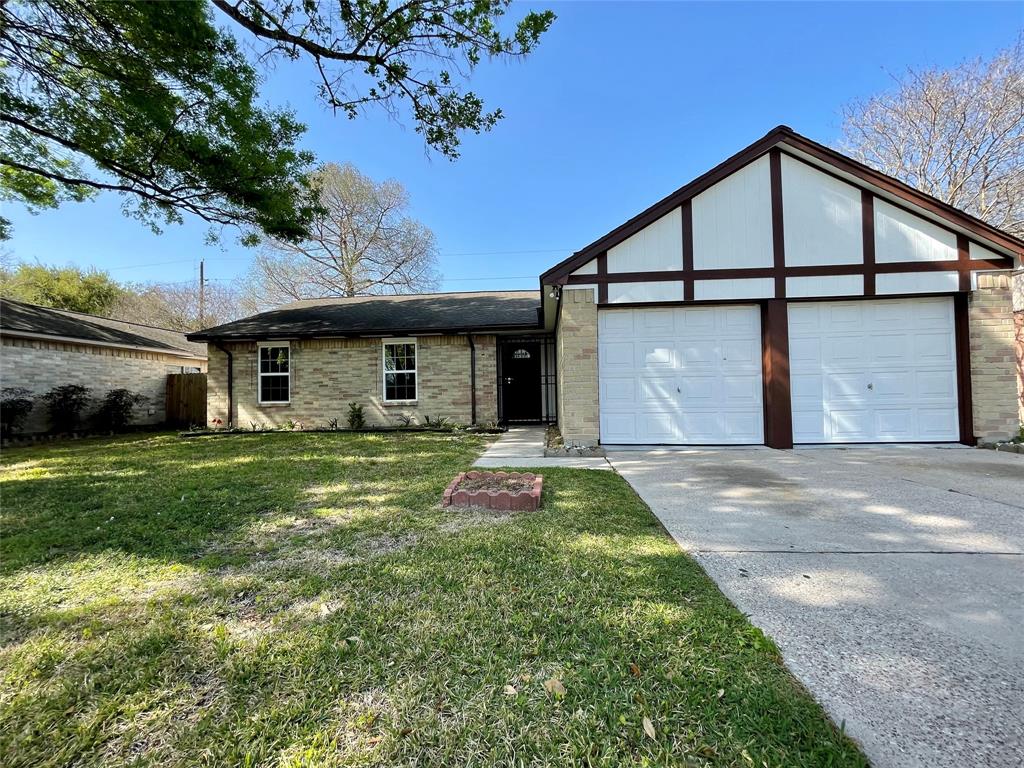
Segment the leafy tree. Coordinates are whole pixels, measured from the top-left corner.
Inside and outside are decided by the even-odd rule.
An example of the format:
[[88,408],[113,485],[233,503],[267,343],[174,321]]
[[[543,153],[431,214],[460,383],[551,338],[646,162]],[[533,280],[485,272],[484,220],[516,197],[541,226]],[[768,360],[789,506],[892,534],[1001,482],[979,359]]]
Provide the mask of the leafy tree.
[[[0,5],[0,199],[20,200],[31,208],[51,207],[107,190],[124,194],[126,212],[156,227],[191,213],[214,225],[237,224],[247,231],[246,241],[253,242],[257,230],[284,241],[301,237],[315,211],[306,204],[305,176],[313,157],[295,147],[304,127],[289,113],[256,105],[258,78],[230,33],[217,28],[205,0],[167,2],[91,2],[87,0],[21,0]],[[454,159],[462,131],[489,131],[501,116],[500,110],[485,111],[481,98],[459,86],[483,57],[521,57],[530,52],[555,18],[551,12],[528,12],[508,35],[497,27],[511,0],[408,0],[400,4],[379,0],[211,0],[237,31],[253,36],[261,62],[305,58],[314,62],[320,77],[316,96],[331,108],[354,118],[364,105],[381,104],[394,116],[406,107],[429,146]],[[10,224],[0,219],[0,237]]]
[[1024,35],[1011,47],[983,60],[968,61],[950,69],[910,70],[898,80],[893,90],[845,107],[841,148],[859,160],[1015,235],[1024,236]]
[[90,2],[86,0],[23,0],[0,3],[0,199],[20,200],[31,208],[55,207],[64,200],[80,200],[104,189],[124,194],[126,212],[152,225],[180,221],[185,211],[213,224],[237,224],[287,238],[302,234],[311,211],[299,203],[311,155],[294,147],[304,128],[288,112],[263,109],[256,105],[258,78],[231,36],[215,27],[208,5],[196,0],[173,2]]
[[110,278],[108,274],[92,269],[84,271],[74,266],[52,267],[22,263],[12,270],[0,269],[0,296],[48,307],[94,314],[108,314],[117,301],[126,295],[126,290]]
[[318,203],[323,212],[312,221],[310,238],[297,242],[268,240],[262,252],[257,255],[247,283],[255,297],[253,307],[265,307],[303,298],[425,291],[438,287],[437,250],[433,233],[422,223],[408,216],[408,193],[397,181],[377,182],[360,173],[353,165],[328,164],[312,176],[310,186],[318,191]]

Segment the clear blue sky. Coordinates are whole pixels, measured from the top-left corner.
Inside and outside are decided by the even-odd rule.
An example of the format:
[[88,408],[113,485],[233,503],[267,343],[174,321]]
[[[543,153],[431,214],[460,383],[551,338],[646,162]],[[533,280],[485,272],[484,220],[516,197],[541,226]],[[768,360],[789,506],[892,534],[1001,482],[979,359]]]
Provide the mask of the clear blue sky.
[[[536,287],[536,275],[781,123],[825,144],[838,138],[841,105],[891,86],[891,75],[909,67],[948,66],[1009,45],[1024,25],[1024,3],[755,3],[537,3],[560,16],[534,55],[521,62],[484,64],[476,73],[471,87],[507,115],[492,133],[467,137],[458,162],[426,154],[420,135],[373,109],[355,121],[329,114],[315,102],[311,76],[307,68],[283,63],[268,79],[262,92],[271,104],[290,104],[310,128],[303,142],[323,161],[350,161],[374,178],[397,178],[410,190],[413,213],[438,235],[445,290]],[[244,271],[252,252],[231,242],[214,247],[203,242],[207,227],[196,219],[156,235],[120,213],[120,198],[112,195],[33,216],[9,202],[3,208],[16,227],[9,247],[16,259],[99,267],[121,280],[193,280],[199,258],[206,257],[208,277],[227,280]],[[517,5],[513,17],[528,7]]]

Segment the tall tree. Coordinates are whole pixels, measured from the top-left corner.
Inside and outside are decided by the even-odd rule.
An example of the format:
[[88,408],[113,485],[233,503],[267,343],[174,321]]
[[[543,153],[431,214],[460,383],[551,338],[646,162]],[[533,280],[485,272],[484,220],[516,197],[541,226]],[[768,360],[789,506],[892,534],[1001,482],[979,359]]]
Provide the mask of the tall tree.
[[841,148],[859,160],[1015,235],[1024,236],[1024,35],[1014,45],[986,60],[972,60],[948,70],[931,69],[911,70],[897,80],[895,89],[845,107]]
[[126,290],[105,273],[93,269],[85,270],[72,266],[58,267],[22,263],[13,268],[0,268],[0,295],[8,298],[49,307],[100,315],[109,314],[116,303],[126,295]]
[[[320,77],[316,95],[331,108],[354,118],[365,105],[380,104],[396,116],[407,110],[430,147],[456,158],[461,132],[490,130],[501,116],[500,110],[486,112],[479,96],[462,88],[466,77],[483,57],[520,57],[530,52],[555,17],[549,12],[525,14],[508,35],[498,25],[511,0],[324,0],[211,0],[232,31],[218,29],[206,0],[99,2],[88,0],[9,0],[0,4],[0,199],[19,200],[32,208],[54,207],[64,200],[81,200],[103,190],[124,194],[126,212],[156,227],[191,213],[215,225],[239,224],[253,243],[257,230],[277,239],[300,239],[315,211],[305,204],[304,178],[314,158],[296,147],[304,128],[289,112],[257,106],[258,78],[231,33],[249,36],[264,64],[279,58],[312,60]],[[10,223],[0,218],[0,237],[6,236]]]
[[317,204],[324,211],[312,221],[310,237],[302,241],[270,240],[256,257],[249,281],[256,305],[261,308],[303,298],[426,291],[438,287],[437,250],[434,235],[426,226],[408,215],[408,194],[401,184],[392,180],[377,182],[362,174],[352,165],[328,164],[311,176],[310,187],[318,192]]

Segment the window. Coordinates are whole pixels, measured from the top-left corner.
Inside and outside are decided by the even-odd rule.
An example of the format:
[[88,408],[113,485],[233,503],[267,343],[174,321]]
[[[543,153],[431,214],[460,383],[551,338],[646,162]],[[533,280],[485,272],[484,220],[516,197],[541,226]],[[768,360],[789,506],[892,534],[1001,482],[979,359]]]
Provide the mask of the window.
[[259,354],[258,399],[261,404],[287,404],[290,400],[290,349],[288,344],[275,343],[259,344]]
[[384,377],[384,398],[385,402],[394,401],[413,401],[417,399],[416,342],[402,340],[383,343]]

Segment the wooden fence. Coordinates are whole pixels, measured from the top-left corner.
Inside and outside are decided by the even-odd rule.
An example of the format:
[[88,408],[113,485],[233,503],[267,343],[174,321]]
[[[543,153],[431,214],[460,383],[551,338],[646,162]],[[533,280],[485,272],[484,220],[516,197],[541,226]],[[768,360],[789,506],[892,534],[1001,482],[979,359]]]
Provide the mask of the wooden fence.
[[166,420],[169,425],[184,427],[197,426],[206,427],[207,373],[184,373],[182,374],[168,374],[166,384]]

